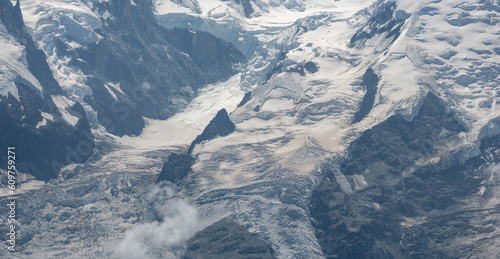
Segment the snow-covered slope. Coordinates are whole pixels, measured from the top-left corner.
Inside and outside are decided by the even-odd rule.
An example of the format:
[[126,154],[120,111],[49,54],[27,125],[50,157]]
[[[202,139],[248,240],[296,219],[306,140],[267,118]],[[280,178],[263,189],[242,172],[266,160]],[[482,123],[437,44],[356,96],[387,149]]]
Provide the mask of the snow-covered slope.
[[[435,151],[419,157],[401,172],[403,176],[409,176],[420,168],[436,164],[440,167],[446,167],[479,154],[478,138],[483,138],[490,121],[498,117],[500,110],[495,108],[498,79],[498,35],[498,3],[486,1],[476,5],[442,1],[438,3],[394,1],[355,4],[351,1],[338,1],[318,13],[312,2],[295,9],[280,5],[267,7],[245,19],[233,2],[218,3],[190,12],[183,9],[167,8],[158,11],[160,22],[181,18],[192,28],[222,32],[221,37],[236,37],[228,34],[235,30],[219,30],[218,27],[235,28],[239,34],[262,42],[252,50],[257,58],[249,60],[245,82],[265,82],[252,89],[251,99],[232,113],[231,118],[236,124],[236,132],[226,137],[213,140],[195,149],[198,158],[188,179],[186,190],[204,210],[229,213],[234,213],[236,218],[269,241],[279,256],[287,258],[300,257],[312,258],[321,255],[321,250],[313,235],[314,230],[309,221],[308,196],[322,175],[318,167],[325,158],[335,157],[341,159],[352,141],[362,132],[394,115],[400,116],[411,122],[418,112],[427,93],[432,92],[446,102],[459,123],[467,130],[444,141]],[[376,92],[366,117],[357,123],[353,123],[353,118],[364,97],[366,85],[362,77],[370,67],[379,79]],[[338,172],[334,176],[346,194],[377,184],[361,172],[348,176]],[[263,66],[262,71],[282,72],[258,80],[252,79]],[[317,72],[310,72],[304,67],[311,61],[317,68]],[[263,45],[268,53],[274,49],[274,55],[265,56],[260,52]],[[218,10],[223,10],[224,15],[212,15]],[[180,26],[166,21],[163,26]],[[497,134],[498,129],[493,129],[486,134]],[[236,41],[249,42],[243,37],[239,37]]]
[[[141,135],[117,137],[99,133],[101,151],[86,165],[65,170],[59,180],[29,192],[42,198],[26,196],[31,210],[39,212],[22,223],[30,237],[21,246],[26,257],[40,249],[43,256],[50,257],[59,253],[67,257],[121,257],[141,258],[182,257],[184,247],[193,248],[191,237],[213,223],[230,218],[267,243],[277,258],[373,257],[394,258],[439,256],[445,258],[467,257],[494,258],[498,255],[498,189],[499,133],[498,85],[500,70],[499,1],[333,1],[298,0],[282,1],[157,0],[155,4],[155,22],[166,28],[210,33],[232,44],[244,54],[245,60],[236,69],[238,73],[201,89],[184,109],[165,120],[148,119]],[[185,153],[193,140],[223,107],[236,127],[233,133],[196,144],[192,152],[194,163],[177,185],[154,181],[170,152]],[[43,7],[48,10],[84,4],[80,17],[85,17],[93,2],[69,1],[63,5]],[[59,81],[74,73],[56,72],[61,56],[52,56],[51,67]],[[100,25],[85,24],[89,38],[76,40],[83,47]],[[44,27],[32,4],[30,17],[40,33]],[[107,14],[93,11],[87,18],[74,20],[90,22],[96,14],[102,23]],[[115,82],[105,90],[119,95],[119,87]],[[90,214],[95,228],[89,229],[83,224]],[[89,236],[96,240],[90,248],[82,245]],[[36,199],[52,201],[50,206],[40,207]],[[66,243],[57,241],[55,235],[71,236]],[[50,46],[50,40],[44,43],[44,33],[36,37],[45,46]],[[55,221],[49,216],[68,212]],[[86,234],[80,237],[74,233],[84,229]],[[86,85],[64,89],[86,89]],[[75,225],[74,229],[65,228],[66,223]],[[51,242],[52,246],[41,246],[42,242]]]
[[48,62],[54,76],[70,99],[82,104],[94,129],[118,135],[139,135],[144,125],[143,117],[158,119],[165,119],[184,107],[198,89],[209,83],[228,78],[234,73],[232,66],[241,59],[241,53],[228,44],[207,33],[194,33],[186,30],[176,31],[167,31],[158,26],[153,17],[153,1],[140,1],[136,3],[129,1],[86,1],[74,0],[46,1],[31,0],[22,2],[21,6],[28,30],[47,56]]
[[[19,154],[21,158],[18,162],[17,167],[21,172],[33,176],[39,180],[46,180],[56,177],[60,168],[75,162],[84,162],[93,153],[94,141],[87,119],[80,104],[70,101],[64,94],[60,86],[52,76],[44,54],[38,47],[26,30],[18,1],[15,6],[9,1],[1,1],[0,6],[1,10],[0,25],[0,106],[2,123],[0,127],[0,143],[3,147],[12,146],[19,148]],[[53,150],[66,150],[66,152],[53,152]],[[2,161],[6,164],[6,157],[2,157]]]

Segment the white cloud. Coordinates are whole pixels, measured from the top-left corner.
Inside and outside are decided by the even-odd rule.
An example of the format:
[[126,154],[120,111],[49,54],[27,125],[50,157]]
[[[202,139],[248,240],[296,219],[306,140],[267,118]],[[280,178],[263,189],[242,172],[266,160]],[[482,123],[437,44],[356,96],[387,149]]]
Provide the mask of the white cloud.
[[176,193],[175,187],[168,183],[161,183],[154,188],[149,196],[162,220],[161,222],[157,221],[141,224],[127,231],[123,240],[114,249],[115,255],[120,258],[130,259],[141,258],[178,258],[183,254],[185,242],[195,234],[200,228],[200,221],[197,209],[185,200],[181,199],[173,198]]

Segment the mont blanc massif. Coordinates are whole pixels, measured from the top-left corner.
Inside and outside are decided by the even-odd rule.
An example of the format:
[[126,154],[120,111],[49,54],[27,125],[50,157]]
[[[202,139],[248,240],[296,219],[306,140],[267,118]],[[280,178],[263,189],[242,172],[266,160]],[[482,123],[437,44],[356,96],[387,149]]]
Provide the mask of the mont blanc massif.
[[0,0],[0,258],[209,258],[500,258],[500,0],[19,0]]

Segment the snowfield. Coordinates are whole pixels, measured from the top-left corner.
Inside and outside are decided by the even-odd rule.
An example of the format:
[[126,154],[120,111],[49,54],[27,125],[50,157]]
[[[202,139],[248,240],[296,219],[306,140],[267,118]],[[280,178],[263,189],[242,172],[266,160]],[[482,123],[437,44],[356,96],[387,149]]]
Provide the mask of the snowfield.
[[[180,257],[184,243],[199,230],[229,215],[270,244],[279,258],[325,258],[315,234],[308,205],[313,190],[323,178],[321,164],[333,157],[344,158],[350,144],[364,131],[397,114],[410,122],[419,111],[424,96],[430,92],[440,97],[467,130],[456,139],[445,143],[431,156],[415,161],[415,169],[459,154],[463,160],[478,154],[480,139],[500,133],[500,125],[494,120],[500,116],[498,85],[500,81],[500,6],[496,0],[479,1],[360,1],[272,0],[250,1],[253,11],[247,18],[243,6],[232,1],[156,0],[156,21],[165,28],[179,27],[208,32],[231,43],[245,54],[246,61],[229,80],[205,86],[184,110],[164,121],[148,119],[142,135],[117,137],[104,132],[103,127],[93,125],[101,149],[89,162],[67,168],[58,179],[44,184],[33,181],[27,191],[33,197],[25,197],[28,209],[37,210],[28,223],[20,222],[32,238],[23,245],[24,258],[40,253],[44,257],[118,257],[143,258],[150,255]],[[45,52],[55,78],[69,97],[51,96],[64,119],[73,126],[79,120],[64,110],[76,101],[81,102],[88,114],[96,114],[84,101],[84,96],[92,94],[82,74],[53,52],[54,37],[71,35],[74,48],[99,40],[98,29],[110,16],[92,11],[92,1],[80,0],[37,1],[29,0],[21,3],[24,19],[35,39]],[[181,187],[156,186],[155,179],[170,152],[183,152],[222,107],[226,109],[236,126],[235,133],[198,144],[193,151],[196,161]],[[39,90],[44,91],[23,64],[23,51],[16,42],[3,36],[4,31],[0,26],[0,95],[11,93],[19,99],[13,80],[19,75]],[[490,165],[491,181],[485,182],[478,196],[489,190],[495,194],[492,199],[472,198],[463,207],[493,208],[499,204],[498,165]],[[370,67],[378,77],[377,90],[368,114],[360,122],[352,123],[365,95],[363,76]],[[337,169],[335,178],[345,194],[352,194],[373,184],[365,171],[347,176]],[[497,252],[500,240],[496,240],[477,257],[491,257]],[[118,82],[109,82],[108,92],[121,91]],[[252,91],[251,100],[237,108],[247,91]],[[168,233],[186,232],[186,236],[165,237],[162,231]],[[147,194],[153,190],[168,193],[158,198]],[[48,113],[36,127],[43,127],[52,116]],[[133,255],[128,254],[130,244],[137,245]],[[464,245],[474,240],[459,239]],[[312,61],[316,69],[306,69]],[[66,204],[68,196],[74,204]],[[498,220],[498,213],[490,218]],[[407,224],[417,224],[409,219]]]

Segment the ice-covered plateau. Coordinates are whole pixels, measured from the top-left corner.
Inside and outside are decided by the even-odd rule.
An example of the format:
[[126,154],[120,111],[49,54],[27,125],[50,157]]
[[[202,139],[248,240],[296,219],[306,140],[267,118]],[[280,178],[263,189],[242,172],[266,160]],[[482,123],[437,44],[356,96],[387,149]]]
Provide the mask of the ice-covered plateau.
[[[500,183],[499,179],[500,146],[500,62],[500,4],[498,0],[459,1],[443,0],[350,1],[290,0],[129,0],[98,0],[15,1],[0,0],[0,106],[2,114],[1,134],[17,134],[4,126],[4,120],[33,135],[43,131],[53,139],[66,135],[70,144],[48,148],[60,154],[86,140],[89,144],[88,159],[65,160],[65,156],[52,158],[62,164],[50,178],[30,173],[39,160],[30,161],[21,173],[18,215],[18,252],[2,254],[8,258],[444,258],[498,258],[500,254]],[[7,192],[2,179],[0,203],[7,202]]]

